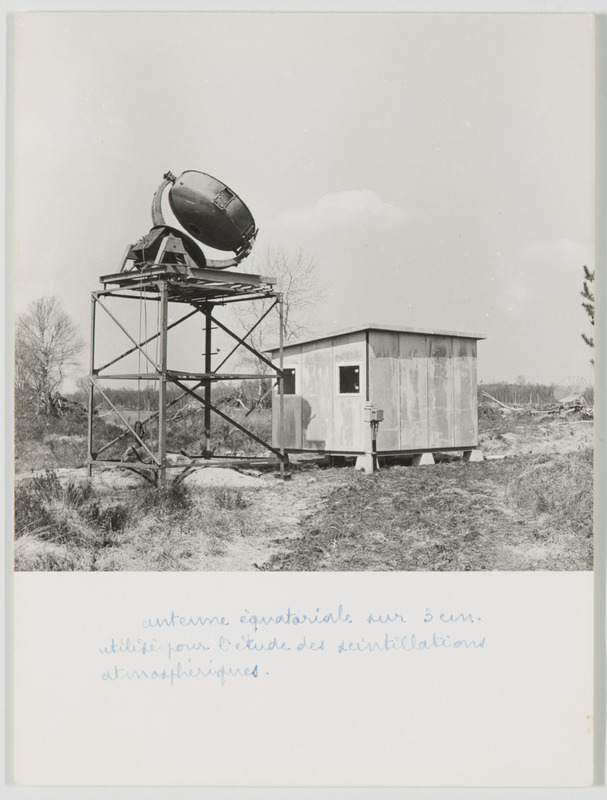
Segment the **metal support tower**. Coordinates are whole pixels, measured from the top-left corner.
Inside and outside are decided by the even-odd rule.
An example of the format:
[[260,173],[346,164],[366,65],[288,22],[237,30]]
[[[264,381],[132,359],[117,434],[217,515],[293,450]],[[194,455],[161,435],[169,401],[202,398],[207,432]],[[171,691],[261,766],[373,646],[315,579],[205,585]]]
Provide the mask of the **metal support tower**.
[[[201,459],[211,458],[211,415],[216,414],[257,442],[279,462],[281,477],[288,459],[284,446],[284,377],[282,356],[283,326],[283,297],[273,288],[274,280],[263,276],[194,267],[190,264],[154,263],[149,267],[102,276],[103,289],[92,292],[91,307],[88,442],[88,474],[96,467],[126,467],[142,474],[161,488],[166,487],[168,469],[188,470]],[[212,384],[227,380],[257,380],[271,375],[276,382],[280,399],[279,447],[272,446],[213,404]],[[167,459],[167,408],[186,397],[197,400],[204,408],[203,451],[189,456],[189,463],[174,465]],[[172,370],[168,362],[168,332],[198,313],[204,318],[204,372]],[[108,396],[104,381],[157,381],[158,410],[148,414],[141,423],[130,421]],[[114,298],[131,299],[133,307],[143,299],[159,302],[158,329],[142,341],[122,324],[110,306]],[[246,334],[241,336],[230,329],[217,318],[214,308],[238,302],[248,302],[268,297],[272,302]],[[96,343],[100,309],[127,337],[133,345],[101,366],[97,366]],[[273,309],[278,309],[280,352],[278,367],[246,340]],[[108,442],[95,442],[95,402],[98,396],[102,397],[123,425],[125,431]],[[270,371],[265,373],[230,373],[221,371],[226,362],[241,347],[256,356]],[[212,369],[212,332],[216,327],[233,337],[236,344],[216,369]],[[125,439],[136,443],[137,460],[131,463],[108,453]],[[133,352],[146,367],[130,373],[117,373],[109,369]],[[178,305],[188,311],[174,322],[169,323],[169,307]],[[156,443],[147,440],[143,427],[157,421]],[[152,358],[143,347],[157,339],[157,358]],[[168,401],[167,390],[169,383],[180,388],[180,395]]]

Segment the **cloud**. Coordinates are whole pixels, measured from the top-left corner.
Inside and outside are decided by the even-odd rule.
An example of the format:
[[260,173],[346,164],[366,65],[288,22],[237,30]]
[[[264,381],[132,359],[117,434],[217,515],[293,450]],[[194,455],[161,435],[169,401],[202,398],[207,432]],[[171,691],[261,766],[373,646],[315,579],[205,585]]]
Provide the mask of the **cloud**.
[[405,210],[393,204],[383,201],[375,191],[365,189],[361,190],[350,190],[324,195],[312,206],[299,209],[289,209],[278,216],[272,223],[272,227],[302,230],[312,230],[327,229],[340,226],[391,227],[396,226],[410,217]]

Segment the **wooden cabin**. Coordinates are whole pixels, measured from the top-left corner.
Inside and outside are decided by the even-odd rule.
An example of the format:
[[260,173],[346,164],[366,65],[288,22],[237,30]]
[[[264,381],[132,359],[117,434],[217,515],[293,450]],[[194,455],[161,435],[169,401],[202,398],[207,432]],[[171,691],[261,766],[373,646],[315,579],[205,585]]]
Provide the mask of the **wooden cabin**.
[[[482,335],[371,324],[285,345],[283,351],[285,375],[284,388],[285,448],[293,452],[316,452],[345,455],[357,455],[365,452],[369,423],[365,421],[365,406],[370,403],[383,411],[383,421],[378,425],[377,454],[392,455],[452,450],[473,450],[478,444],[477,407],[477,340],[484,339]],[[273,445],[280,447],[280,402],[278,391],[273,391]],[[278,366],[279,350],[271,351],[273,362]]]

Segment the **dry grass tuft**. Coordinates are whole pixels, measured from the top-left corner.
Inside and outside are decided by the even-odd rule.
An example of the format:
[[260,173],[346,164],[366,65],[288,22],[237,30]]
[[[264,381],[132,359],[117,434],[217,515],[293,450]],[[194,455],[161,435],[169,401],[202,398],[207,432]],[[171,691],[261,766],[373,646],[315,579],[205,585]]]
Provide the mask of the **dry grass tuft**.
[[250,516],[244,509],[248,506],[239,490],[218,491],[220,486],[205,491],[188,493],[186,501],[181,492],[178,506],[175,496],[163,501],[159,499],[157,505],[144,502],[145,513],[138,515],[124,532],[116,546],[107,548],[97,558],[96,569],[104,570],[153,571],[186,571],[207,569],[211,560],[224,554],[228,543],[236,538],[246,538],[254,533]]
[[160,571],[206,569],[214,558],[225,555],[227,544],[236,538],[248,538],[255,535],[255,527],[248,509],[251,504],[250,496],[243,489],[217,486],[195,491],[176,481],[162,492],[149,487],[118,489],[108,497],[95,494],[91,483],[62,483],[53,471],[42,476],[23,481],[17,488],[15,498],[15,569],[20,570],[98,570]]
[[217,507],[230,511],[247,508],[251,503],[251,501],[242,489],[225,486],[217,486],[209,488],[208,492],[213,502]]

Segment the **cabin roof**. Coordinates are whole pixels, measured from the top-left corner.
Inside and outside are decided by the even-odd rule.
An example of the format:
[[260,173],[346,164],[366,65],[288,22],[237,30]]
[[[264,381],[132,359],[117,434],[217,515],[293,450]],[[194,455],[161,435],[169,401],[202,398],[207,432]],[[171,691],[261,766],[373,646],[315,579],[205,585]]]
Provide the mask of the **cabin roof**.
[[[484,334],[460,332],[446,330],[418,328],[372,323],[369,323],[325,333],[319,336],[307,337],[288,342],[283,345],[285,350],[292,347],[321,341],[359,332],[373,331],[408,333],[442,336],[448,336],[458,338],[469,338],[477,340],[481,340],[486,338]],[[265,352],[276,353],[280,350],[277,345],[266,350]]]

